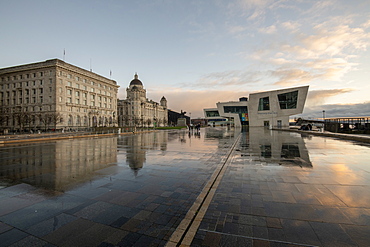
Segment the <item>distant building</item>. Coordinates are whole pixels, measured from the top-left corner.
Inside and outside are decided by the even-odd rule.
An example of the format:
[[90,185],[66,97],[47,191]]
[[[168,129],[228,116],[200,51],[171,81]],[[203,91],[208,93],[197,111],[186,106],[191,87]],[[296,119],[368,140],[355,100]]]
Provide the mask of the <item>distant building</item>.
[[205,118],[198,118],[194,119],[191,119],[191,124],[195,125],[200,124],[200,126],[207,126],[208,122],[209,121]]
[[46,61],[0,69],[0,128],[13,130],[26,129],[80,129],[99,126],[112,126],[116,125],[117,93],[119,87],[115,81],[104,77],[92,72],[67,63],[58,59],[54,59]]
[[217,108],[204,109],[205,116],[208,120],[208,125],[234,125],[238,127],[245,125],[254,126],[264,126],[285,127],[289,126],[289,116],[302,113],[308,92],[308,86],[299,87],[255,93],[249,95],[249,102],[247,97],[239,98],[239,101],[225,102],[217,102]]
[[135,73],[134,79],[130,82],[129,86],[126,90],[127,98],[123,100],[118,100],[117,106],[118,108],[118,126],[134,126],[138,127],[145,126],[151,127],[160,126],[166,126],[168,122],[167,109],[167,101],[164,96],[161,98],[160,103],[155,102],[146,98],[146,91],[143,86],[143,83],[138,79],[138,75]]
[[189,116],[185,116],[183,113],[175,112],[177,111],[168,110],[168,125],[171,126],[177,126],[178,124],[178,119],[183,117],[184,118],[186,119],[186,124],[190,124],[190,118]]

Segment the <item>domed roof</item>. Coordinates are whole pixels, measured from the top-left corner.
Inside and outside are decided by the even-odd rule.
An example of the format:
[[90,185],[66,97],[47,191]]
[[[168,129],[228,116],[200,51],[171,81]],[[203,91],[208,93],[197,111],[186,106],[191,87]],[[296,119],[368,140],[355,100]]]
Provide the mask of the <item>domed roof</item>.
[[138,75],[136,74],[135,73],[134,79],[130,82],[130,86],[134,85],[138,85],[143,86],[142,82],[138,79]]

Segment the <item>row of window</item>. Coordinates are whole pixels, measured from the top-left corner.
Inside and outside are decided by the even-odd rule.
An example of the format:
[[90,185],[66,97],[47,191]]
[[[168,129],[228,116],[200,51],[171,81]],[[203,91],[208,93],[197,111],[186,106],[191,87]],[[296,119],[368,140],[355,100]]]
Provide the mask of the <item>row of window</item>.
[[[67,84],[68,87],[73,87],[79,89],[86,90],[84,91],[90,91],[94,93],[96,92],[97,93],[109,96],[113,95],[111,93],[103,90],[92,88],[90,88],[90,90],[88,90],[89,88],[88,87],[84,85],[80,86],[81,85],[77,83],[73,84],[72,82],[68,81]],[[63,83],[62,80],[61,83]]]
[[[17,98],[19,99],[14,98],[10,100],[11,99],[4,99],[6,100],[0,99],[0,105],[12,105],[29,104],[44,103],[44,97],[42,96],[38,96],[40,97],[35,97]],[[53,97],[49,96],[49,103],[52,103],[52,98]]]
[[[34,86],[40,86],[44,85],[44,80],[42,79],[40,80],[28,81],[13,83],[8,84],[4,84],[0,85],[0,89],[5,90],[3,89],[18,88]],[[49,83],[52,84],[53,82],[53,81],[50,77],[49,79]]]
[[[89,81],[85,79],[81,79],[80,77],[76,76],[74,76],[75,81],[80,81],[84,83],[91,84],[89,85],[100,87],[104,89],[113,90],[113,88],[109,86],[104,85],[99,83],[97,83],[93,81]],[[59,73],[60,76],[63,76],[63,73],[68,79],[72,79],[74,77],[70,74],[64,74],[61,70]],[[68,81],[68,85],[69,83],[71,87],[72,86],[72,82]],[[60,79],[61,81],[62,83],[62,79]],[[77,82],[76,84],[78,85]]]
[[4,77],[1,78],[2,83],[3,82],[8,81],[12,81],[26,79],[40,77],[46,76],[48,74],[50,76],[52,75],[52,71],[50,69],[49,73],[43,71],[30,73],[26,74],[16,75]]
[[[108,106],[109,109],[112,109],[112,105],[111,104],[107,105],[108,104],[106,103],[91,101],[90,104],[92,106],[108,108],[106,107]],[[80,104],[88,106],[86,105],[88,105],[87,100],[81,100],[77,98],[74,103],[79,105]],[[66,99],[66,103],[70,103],[72,104],[73,102],[71,97],[67,97]],[[62,102],[62,97],[59,97],[59,102]]]
[[[51,110],[51,106],[47,105],[42,105],[44,106],[34,106],[22,107],[22,112],[32,112],[45,111],[49,111]],[[16,109],[18,109],[18,107],[16,108],[5,108],[4,110],[4,114],[8,114],[13,113],[11,114],[17,113]]]
[[[34,88],[32,89],[25,89],[23,94],[23,90],[13,91],[0,92],[0,99],[14,97],[18,96],[19,97],[23,96],[23,95],[27,96],[31,94],[34,95],[39,94],[43,94],[44,92],[44,88]],[[52,92],[52,87],[50,87],[49,90],[49,92]]]

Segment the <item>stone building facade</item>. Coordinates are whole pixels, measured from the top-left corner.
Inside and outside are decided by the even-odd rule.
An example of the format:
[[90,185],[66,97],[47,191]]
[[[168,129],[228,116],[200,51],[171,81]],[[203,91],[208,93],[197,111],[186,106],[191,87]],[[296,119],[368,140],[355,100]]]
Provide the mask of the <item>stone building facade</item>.
[[0,69],[0,128],[13,130],[26,129],[36,130],[37,129],[82,129],[99,126],[113,126],[117,125],[117,93],[119,87],[115,81],[104,77],[92,72],[67,63],[58,59],[47,60],[47,61],[11,67]]
[[118,116],[118,125],[121,126],[148,127],[153,127],[166,126],[168,122],[168,116],[167,101],[164,96],[161,98],[160,103],[155,102],[146,98],[146,91],[143,86],[143,83],[138,79],[138,75],[135,73],[134,79],[130,82],[129,86],[126,90],[127,98],[123,100],[118,100],[117,106]]

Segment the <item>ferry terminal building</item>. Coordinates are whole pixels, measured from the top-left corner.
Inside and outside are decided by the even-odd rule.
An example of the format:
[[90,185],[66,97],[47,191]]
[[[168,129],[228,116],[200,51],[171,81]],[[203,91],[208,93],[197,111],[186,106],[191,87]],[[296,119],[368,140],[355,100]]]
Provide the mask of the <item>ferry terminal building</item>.
[[217,108],[210,108],[204,109],[204,113],[205,117],[208,121],[208,125],[214,126],[227,125],[234,125],[235,127],[248,126],[254,127],[261,126],[276,127],[280,128],[289,126],[289,117],[303,112],[304,106],[307,96],[309,86],[302,86],[300,87],[290,88],[278,90],[255,93],[249,95],[249,100],[245,97],[240,98],[239,101],[219,102],[216,104]]

